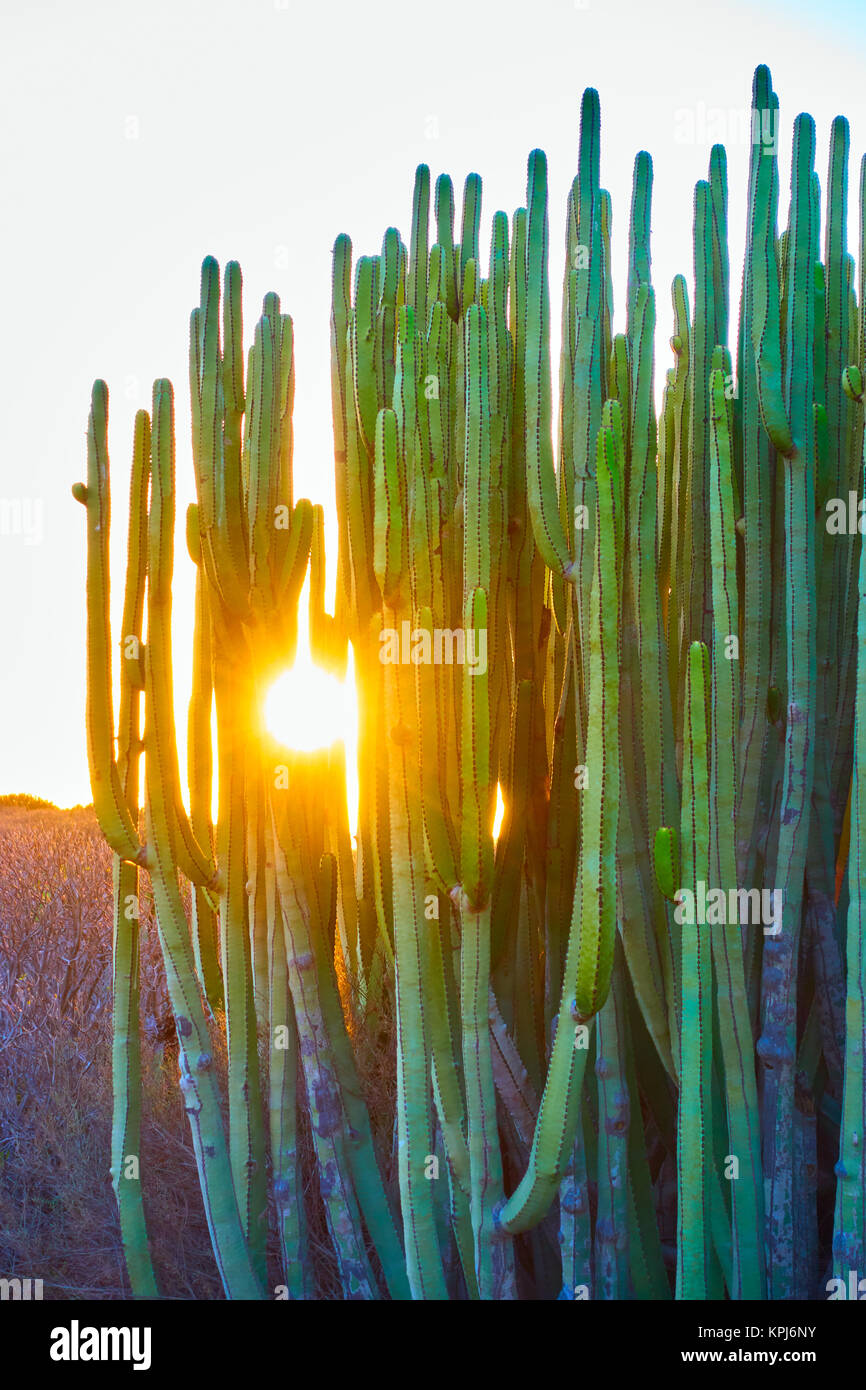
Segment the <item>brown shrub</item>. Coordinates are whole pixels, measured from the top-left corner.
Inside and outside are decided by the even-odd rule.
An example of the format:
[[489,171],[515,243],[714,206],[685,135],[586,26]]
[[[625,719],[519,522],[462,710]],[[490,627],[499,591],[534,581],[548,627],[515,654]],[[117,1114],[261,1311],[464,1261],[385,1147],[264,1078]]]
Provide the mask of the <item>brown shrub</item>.
[[[129,1298],[116,1205],[109,1175],[112,1112],[111,1041],[112,858],[90,809],[70,811],[0,807],[0,1277],[42,1278],[45,1299]],[[141,875],[142,1186],[153,1260],[162,1296],[180,1299],[220,1299],[223,1295],[211,1249],[190,1139],[178,1085],[177,1050],[147,875]],[[391,1182],[394,1091],[393,1025],[378,1015],[373,1029],[361,1025],[354,1036],[362,1089],[373,1118],[374,1136],[387,1182]],[[340,1299],[339,1280],[318,1189],[310,1128],[302,1107],[299,1119],[310,1261],[317,1298]],[[226,1051],[224,1018],[218,1015],[211,1026],[215,1062],[225,1095]],[[272,1235],[268,1253],[270,1288],[281,1282],[276,1242]]]

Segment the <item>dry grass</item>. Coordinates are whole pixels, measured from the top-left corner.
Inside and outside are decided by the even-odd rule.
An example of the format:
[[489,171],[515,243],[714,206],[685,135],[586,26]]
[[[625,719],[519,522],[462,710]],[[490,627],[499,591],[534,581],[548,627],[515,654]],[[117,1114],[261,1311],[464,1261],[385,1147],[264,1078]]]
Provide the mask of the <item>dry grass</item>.
[[[111,1120],[111,857],[90,810],[70,812],[0,808],[0,1277],[42,1278],[45,1299],[121,1299],[129,1296],[115,1203],[109,1175]],[[143,1106],[142,1183],[153,1257],[160,1289],[170,1299],[222,1298],[201,1201],[194,1158],[177,1083],[177,1052],[148,886],[144,875],[141,896],[141,989]],[[340,1298],[339,1285],[316,1182],[309,1129],[301,1119],[311,1267],[318,1298]],[[393,1116],[393,1041],[379,1020],[374,1039],[361,1030],[357,1037],[362,1087],[375,1115]],[[225,1077],[224,1022],[219,1018],[213,1028],[215,1062]],[[376,1128],[377,1147],[390,1168],[390,1119]],[[269,1282],[272,1288],[281,1281],[275,1244],[269,1251]]]

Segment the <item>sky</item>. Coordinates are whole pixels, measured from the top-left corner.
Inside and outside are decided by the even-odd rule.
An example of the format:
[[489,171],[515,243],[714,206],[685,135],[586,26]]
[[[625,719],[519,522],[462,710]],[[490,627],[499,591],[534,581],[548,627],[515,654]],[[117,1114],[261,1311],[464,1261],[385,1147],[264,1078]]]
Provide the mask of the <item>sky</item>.
[[98,376],[109,384],[114,635],[118,638],[125,556],[126,500],[135,411],[149,407],[153,378],[169,377],[175,384],[178,498],[174,631],[179,736],[183,738],[190,679],[193,572],[180,531],[187,503],[193,500],[187,361],[189,312],[197,302],[202,257],[241,261],[246,345],[266,292],[275,289],[296,327],[295,490],[327,509],[333,589],[333,459],[329,375],[330,266],[334,238],[348,232],[357,255],[377,253],[385,227],[395,224],[408,241],[414,171],[420,161],[451,174],[458,192],[470,170],[483,176],[482,255],[493,212],[524,203],[527,154],[538,146],[547,152],[550,189],[552,319],[558,321],[567,192],[576,169],[580,99],[585,86],[599,89],[602,126],[601,182],[612,193],[615,329],[622,329],[633,156],[646,148],[654,159],[652,251],[659,323],[656,364],[659,386],[670,359],[670,281],[680,271],[691,281],[693,183],[706,175],[711,143],[720,138],[728,150],[732,287],[737,303],[742,261],[751,80],[757,63],[769,65],[781,108],[781,213],[786,216],[792,120],[803,109],[817,120],[817,169],[825,188],[830,121],[841,111],[851,122],[849,249],[857,250],[859,164],[866,145],[866,37],[860,0],[710,4],[702,0],[441,0],[435,5],[379,0],[318,4],[296,0],[110,0],[0,0],[0,373],[5,395],[0,414],[0,794],[25,791],[67,805],[90,801],[85,732],[85,517],[69,490],[86,472],[85,436],[91,385]]

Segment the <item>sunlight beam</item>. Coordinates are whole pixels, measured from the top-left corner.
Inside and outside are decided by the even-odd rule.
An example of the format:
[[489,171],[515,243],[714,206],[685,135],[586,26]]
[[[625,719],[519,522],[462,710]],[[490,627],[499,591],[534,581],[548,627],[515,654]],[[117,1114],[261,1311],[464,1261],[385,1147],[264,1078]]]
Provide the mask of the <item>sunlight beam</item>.
[[310,650],[308,620],[308,601],[309,579],[300,597],[297,649],[294,663],[274,680],[265,697],[263,709],[264,722],[270,734],[284,746],[300,752],[310,752],[343,743],[345,756],[349,826],[353,840],[357,832],[358,808],[358,718],[354,671],[353,648],[349,643],[346,679],[342,682],[313,662]]

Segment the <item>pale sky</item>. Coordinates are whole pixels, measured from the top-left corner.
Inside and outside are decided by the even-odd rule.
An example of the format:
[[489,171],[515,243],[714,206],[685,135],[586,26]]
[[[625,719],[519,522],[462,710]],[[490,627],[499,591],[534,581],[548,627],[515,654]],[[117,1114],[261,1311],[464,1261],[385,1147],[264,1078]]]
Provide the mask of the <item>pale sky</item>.
[[[862,0],[709,4],[706,0],[509,0],[301,4],[296,0],[160,0],[136,5],[124,0],[0,0],[0,239],[3,274],[0,323],[0,596],[0,793],[28,791],[66,805],[90,800],[85,737],[84,511],[70,497],[70,484],[85,476],[85,432],[91,384],[99,376],[109,383],[115,619],[122,596],[128,478],[135,410],[149,407],[153,377],[169,376],[177,394],[178,526],[194,493],[189,441],[187,334],[203,256],[239,260],[243,270],[246,344],[267,290],[277,290],[296,327],[295,492],[334,510],[329,381],[330,252],[337,233],[350,234],[356,255],[378,252],[385,226],[396,225],[408,241],[414,171],[419,161],[451,174],[458,194],[469,170],[483,176],[482,247],[494,212],[524,203],[527,154],[541,146],[550,166],[553,319],[558,321],[567,190],[576,169],[579,100],[586,85],[599,89],[602,120],[601,180],[612,194],[616,328],[623,326],[628,215],[634,154],[645,147],[654,159],[652,267],[659,315],[657,381],[670,363],[670,279],[680,271],[692,282],[691,221],[694,182],[706,175],[711,143],[720,137],[728,151],[734,325],[740,284],[748,143],[738,135],[758,62],[768,63],[781,106],[781,215],[786,216],[792,120],[803,109],[817,119],[819,177],[825,189],[829,123],[841,111],[851,122],[849,248],[857,255],[859,162],[866,145],[866,48]],[[176,686],[181,736],[188,694],[193,570],[179,529],[175,581]]]

